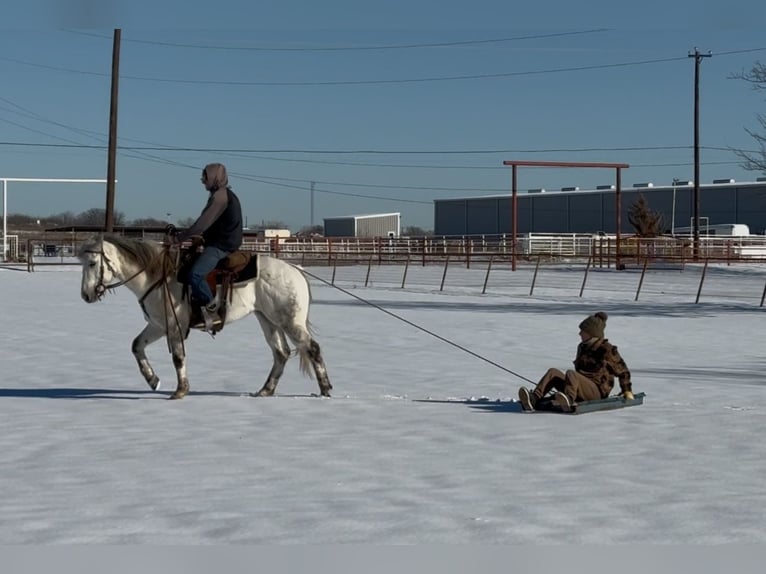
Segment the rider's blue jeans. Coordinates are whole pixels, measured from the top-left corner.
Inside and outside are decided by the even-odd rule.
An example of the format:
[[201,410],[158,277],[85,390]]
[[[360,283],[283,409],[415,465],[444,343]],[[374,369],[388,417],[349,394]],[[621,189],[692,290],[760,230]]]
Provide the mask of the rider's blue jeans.
[[206,246],[193,265],[189,274],[189,283],[191,290],[193,299],[201,305],[206,305],[211,302],[214,296],[206,280],[207,274],[214,269],[219,261],[229,255],[229,252],[220,249],[216,247]]

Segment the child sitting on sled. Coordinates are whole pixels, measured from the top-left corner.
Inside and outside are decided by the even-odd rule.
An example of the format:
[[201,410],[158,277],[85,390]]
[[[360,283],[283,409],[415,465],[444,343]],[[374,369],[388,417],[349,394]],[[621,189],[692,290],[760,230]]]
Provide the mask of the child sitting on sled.
[[[532,391],[522,386],[519,390],[519,399],[524,411],[532,411],[543,406],[542,399],[564,412],[570,412],[577,402],[608,398],[614,385],[614,377],[618,378],[621,390],[620,395],[627,400],[634,399],[629,369],[617,350],[604,336],[604,332],[608,315],[604,312],[598,312],[584,319],[579,325],[581,342],[578,346],[573,368],[564,372],[554,368],[548,370]],[[556,391],[550,402],[546,396],[551,391]]]

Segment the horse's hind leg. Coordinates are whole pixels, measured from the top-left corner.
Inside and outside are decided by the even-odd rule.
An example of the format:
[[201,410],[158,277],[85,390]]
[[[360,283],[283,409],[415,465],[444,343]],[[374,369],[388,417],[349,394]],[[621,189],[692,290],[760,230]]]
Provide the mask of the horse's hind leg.
[[276,389],[278,383],[290,354],[290,350],[283,332],[273,324],[260,312],[256,310],[255,314],[260,324],[267,342],[272,350],[274,362],[272,368],[264,385],[254,396],[272,396]]
[[150,344],[156,341],[164,335],[164,331],[156,326],[149,324],[142,331],[133,341],[131,349],[133,354],[136,359],[140,371],[146,381],[153,390],[158,390],[160,386],[160,380],[156,374],[147,357],[144,349]]
[[304,326],[298,325],[294,325],[286,330],[288,335],[292,340],[296,346],[300,355],[301,368],[305,373],[309,373],[309,365],[313,370],[322,396],[329,397],[332,387],[321,352],[320,346]]

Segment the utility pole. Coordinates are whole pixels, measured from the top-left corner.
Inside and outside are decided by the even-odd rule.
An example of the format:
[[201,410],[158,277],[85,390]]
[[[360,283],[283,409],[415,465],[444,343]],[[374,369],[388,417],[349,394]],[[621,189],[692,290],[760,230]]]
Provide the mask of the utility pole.
[[105,232],[113,232],[114,226],[114,205],[116,170],[117,123],[117,111],[119,76],[119,64],[121,29],[114,29],[112,61],[111,90],[111,97],[109,127],[108,155],[106,194]]
[[700,252],[700,240],[699,225],[700,209],[699,170],[700,166],[699,149],[699,74],[702,58],[711,57],[712,53],[703,54],[695,47],[693,52],[688,53],[688,57],[694,58],[695,62],[694,85],[694,186],[693,227],[693,259],[698,260]]
[[314,194],[315,182],[311,180],[310,185],[310,224],[312,228],[315,222],[314,213],[315,213],[314,208]]

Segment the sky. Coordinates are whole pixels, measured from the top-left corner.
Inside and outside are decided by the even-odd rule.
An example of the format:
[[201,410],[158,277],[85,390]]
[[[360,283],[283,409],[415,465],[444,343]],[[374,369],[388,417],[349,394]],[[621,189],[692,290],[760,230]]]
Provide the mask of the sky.
[[[79,0],[10,3],[0,36],[0,177],[106,178],[113,30],[121,29],[116,209],[129,219],[151,217],[173,221],[197,216],[207,198],[198,178],[204,164],[218,160],[228,167],[248,225],[280,220],[294,230],[329,217],[401,211],[403,224],[433,229],[433,199],[498,194],[510,190],[510,173],[503,159],[622,162],[632,165],[623,175],[623,184],[693,179],[693,49],[713,55],[700,65],[700,182],[723,178],[750,181],[763,174],[744,171],[732,149],[758,149],[745,128],[757,128],[757,114],[764,112],[764,96],[731,75],[750,69],[766,52],[759,25],[766,13],[762,2],[737,2],[701,9],[693,2],[644,2],[640,7],[611,2],[539,2],[518,7],[505,2],[389,2],[382,4],[333,0],[325,2],[218,2],[214,10],[201,1],[122,4]],[[69,211],[76,213],[105,205],[105,185],[11,183],[8,188],[8,212],[43,216]],[[520,173],[519,189],[575,186],[589,190],[612,177],[595,169],[526,169]]]
[[[0,269],[0,299],[18,302],[3,308],[3,321],[10,325],[0,350],[3,375],[0,384],[0,540],[5,544],[149,544],[154,545],[287,544],[444,544],[585,545],[596,562],[611,545],[628,546],[638,561],[660,556],[640,545],[763,544],[766,540],[765,446],[764,349],[760,338],[764,309],[758,306],[766,275],[762,266],[709,266],[699,304],[694,305],[701,267],[648,271],[638,301],[634,301],[639,272],[591,269],[582,298],[578,297],[584,267],[566,265],[540,268],[533,297],[528,295],[534,268],[493,266],[486,295],[480,295],[486,269],[451,267],[441,293],[442,267],[409,267],[405,289],[400,288],[403,266],[373,267],[365,289],[366,265],[338,268],[337,286],[478,355],[474,356],[313,278],[311,317],[334,388],[332,399],[313,398],[318,386],[299,372],[296,359],[290,359],[274,398],[251,398],[267,376],[272,358],[256,321],[249,318],[227,325],[215,339],[195,331],[186,342],[191,393],[181,401],[166,400],[175,385],[171,358],[160,340],[147,353],[163,383],[156,394],[146,385],[129,350],[132,339],[145,325],[135,295],[122,287],[98,304],[86,305],[79,297],[80,270],[76,267],[39,267],[36,273]],[[515,400],[522,378],[538,379],[549,366],[566,369],[574,358],[579,321],[599,309],[609,313],[606,334],[630,367],[634,391],[646,393],[643,406],[581,415],[525,414]],[[329,281],[331,268],[309,268],[309,272]],[[514,565],[526,555],[513,550]]]

